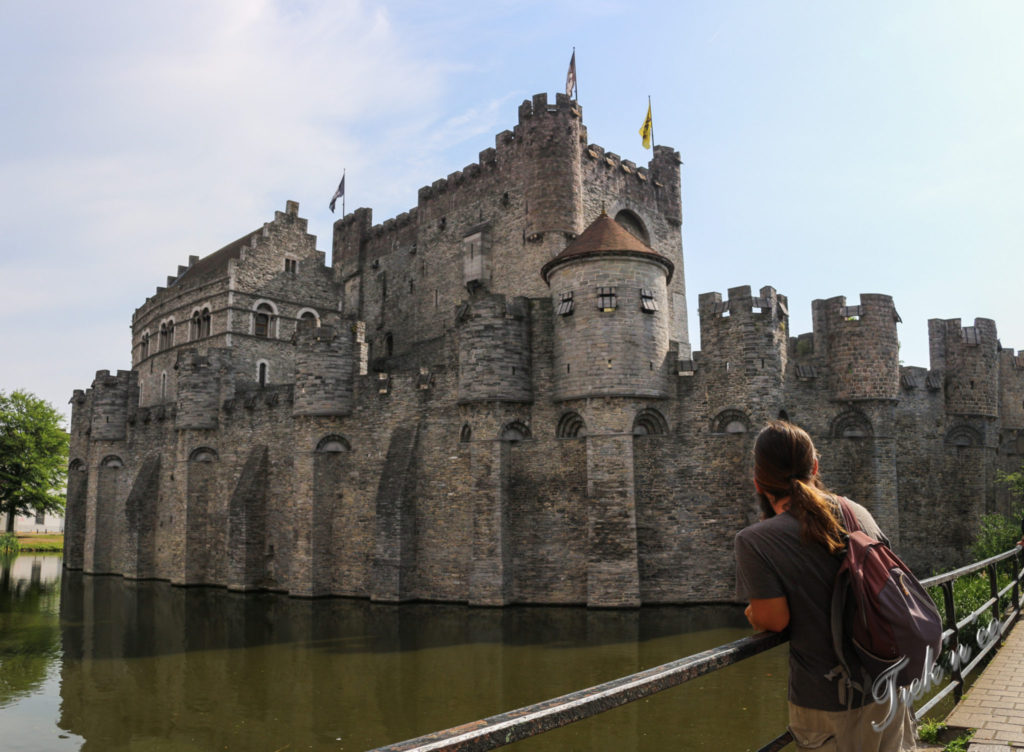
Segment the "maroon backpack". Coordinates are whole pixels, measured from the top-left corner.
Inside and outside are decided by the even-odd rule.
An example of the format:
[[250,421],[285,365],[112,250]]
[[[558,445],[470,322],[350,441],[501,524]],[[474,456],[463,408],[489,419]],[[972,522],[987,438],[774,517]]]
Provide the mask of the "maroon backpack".
[[871,697],[871,684],[888,669],[898,672],[895,686],[906,686],[931,666],[926,666],[926,657],[936,660],[941,649],[943,628],[940,615],[929,595],[907,566],[884,544],[863,532],[848,501],[837,496],[848,533],[846,554],[835,581],[831,610],[831,626],[834,649],[841,663],[826,676],[839,679],[839,701],[850,706],[853,700],[851,689],[858,691],[865,699]]

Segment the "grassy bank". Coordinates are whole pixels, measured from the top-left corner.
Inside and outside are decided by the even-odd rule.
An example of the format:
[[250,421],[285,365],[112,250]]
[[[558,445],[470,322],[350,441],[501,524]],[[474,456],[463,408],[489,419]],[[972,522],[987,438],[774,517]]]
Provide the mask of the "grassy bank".
[[33,533],[17,533],[17,536],[21,552],[63,552],[63,534]]

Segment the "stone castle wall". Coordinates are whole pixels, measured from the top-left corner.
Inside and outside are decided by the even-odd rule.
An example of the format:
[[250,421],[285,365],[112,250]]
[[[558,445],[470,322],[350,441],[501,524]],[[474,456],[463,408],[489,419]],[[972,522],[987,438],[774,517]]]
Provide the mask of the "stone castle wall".
[[[98,372],[91,388],[73,395],[65,562],[87,572],[285,592],[296,596],[343,595],[385,602],[425,599],[481,604],[568,603],[609,606],[730,600],[733,596],[732,537],[758,515],[749,479],[752,438],[765,421],[785,417],[808,429],[818,446],[825,482],[871,509],[902,555],[922,572],[960,562],[981,515],[1008,506],[994,474],[1018,467],[1024,454],[1024,356],[1000,348],[991,320],[930,322],[931,368],[899,366],[896,304],[884,294],[812,301],[813,332],[791,334],[787,298],[769,286],[700,295],[701,352],[691,353],[686,333],[678,153],[658,146],[648,167],[639,167],[587,142],[579,107],[561,95],[551,105],[542,94],[520,107],[519,123],[463,170],[420,190],[416,208],[378,226],[363,208],[334,223],[332,266],[327,267],[293,201],[262,228],[202,259],[194,257],[134,313],[132,372]],[[546,285],[541,269],[604,210],[675,266],[629,256],[591,256],[555,266]],[[597,287],[615,287],[617,307],[598,311]],[[255,317],[262,302],[275,312],[261,334]],[[573,291],[574,311],[559,313],[564,291]],[[174,319],[174,339],[159,340],[160,326]],[[209,329],[195,328],[193,316],[209,309]],[[644,310],[640,290],[650,290],[655,310]]]

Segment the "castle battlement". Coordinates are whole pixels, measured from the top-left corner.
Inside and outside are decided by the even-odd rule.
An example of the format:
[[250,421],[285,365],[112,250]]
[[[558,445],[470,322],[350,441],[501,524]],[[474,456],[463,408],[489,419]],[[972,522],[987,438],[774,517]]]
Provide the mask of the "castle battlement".
[[1009,506],[1008,494],[992,479],[1024,461],[1024,353],[1002,348],[991,320],[929,322],[932,369],[899,366],[898,312],[887,294],[812,301],[813,331],[791,337],[787,297],[771,286],[739,286],[698,296],[702,351],[690,354],[683,270],[680,153],[658,145],[646,167],[588,141],[580,107],[567,96],[539,94],[520,105],[517,123],[468,165],[419,189],[415,208],[374,225],[372,209],[361,207],[333,222],[329,268],[294,200],[254,231],[203,257],[192,255],[132,316],[132,371],[98,371],[90,388],[73,393],[65,563],[92,572],[312,596],[335,595],[376,599],[626,606],[733,599],[732,535],[757,516],[749,477],[749,452],[759,426],[774,418],[793,420],[814,436],[827,484],[867,505],[904,558],[920,569],[958,564],[982,514]]

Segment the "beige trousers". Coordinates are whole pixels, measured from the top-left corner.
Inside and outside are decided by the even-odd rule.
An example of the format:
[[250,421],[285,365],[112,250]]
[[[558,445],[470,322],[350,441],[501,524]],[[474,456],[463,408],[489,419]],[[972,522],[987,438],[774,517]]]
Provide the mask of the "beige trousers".
[[888,709],[887,705],[872,702],[860,708],[847,711],[829,711],[810,709],[789,703],[790,729],[793,733],[797,750],[812,750],[816,752],[902,752],[916,749],[916,733],[909,709],[905,708],[897,710],[896,716],[885,729],[877,733],[871,726],[872,722],[880,723],[886,716]]

